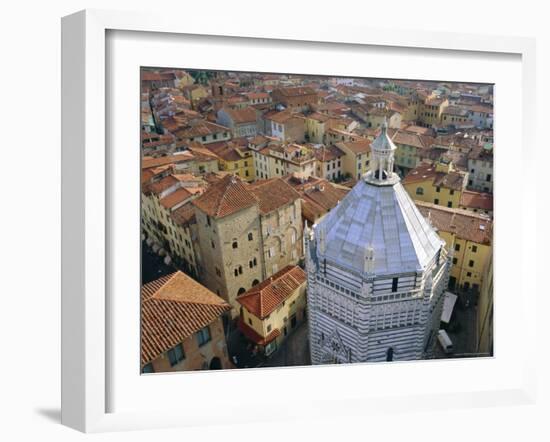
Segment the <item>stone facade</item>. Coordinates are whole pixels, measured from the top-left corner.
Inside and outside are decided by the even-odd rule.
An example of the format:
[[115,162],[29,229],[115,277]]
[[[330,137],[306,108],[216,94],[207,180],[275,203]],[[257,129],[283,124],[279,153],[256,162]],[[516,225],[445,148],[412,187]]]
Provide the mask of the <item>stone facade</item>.
[[261,216],[262,245],[263,255],[263,280],[288,265],[293,264],[297,264],[303,255],[302,242],[301,199],[297,199],[291,203],[284,205],[269,213]]
[[227,301],[232,307],[231,316],[236,317],[238,313],[238,306],[235,299],[238,294],[243,293],[254,285],[263,280],[262,273],[261,236],[259,208],[255,205],[223,217],[216,217],[210,216],[196,208],[196,218],[201,256],[201,280],[204,285]]

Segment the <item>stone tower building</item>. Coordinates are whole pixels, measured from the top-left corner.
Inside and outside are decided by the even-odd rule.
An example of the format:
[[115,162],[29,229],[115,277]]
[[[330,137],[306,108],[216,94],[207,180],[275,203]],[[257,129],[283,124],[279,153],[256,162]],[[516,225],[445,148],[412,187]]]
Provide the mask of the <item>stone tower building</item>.
[[446,252],[445,244],[431,225],[420,213],[393,171],[395,146],[387,135],[387,124],[384,124],[380,134],[371,145],[371,159],[370,168],[341,202],[317,224],[304,230],[308,284],[308,302],[312,364],[362,362],[422,359],[431,353],[439,325],[445,289],[448,283],[451,256]]

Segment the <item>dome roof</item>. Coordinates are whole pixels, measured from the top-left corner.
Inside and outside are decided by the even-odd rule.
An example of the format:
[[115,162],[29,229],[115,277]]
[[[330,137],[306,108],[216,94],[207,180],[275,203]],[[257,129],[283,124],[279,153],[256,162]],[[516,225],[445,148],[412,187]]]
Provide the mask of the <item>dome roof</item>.
[[[379,186],[371,183],[367,180],[361,179],[341,202],[315,226],[315,235],[319,256],[340,266],[362,274],[367,273],[376,275],[408,273],[424,270],[437,253],[444,243],[430,224],[419,211],[398,180],[392,185]],[[365,260],[371,261],[365,266]]]
[[381,132],[377,138],[371,143],[371,151],[376,151],[382,153],[387,153],[391,152],[392,153],[397,149],[395,145],[388,135],[387,130],[387,123],[385,119],[381,128]]

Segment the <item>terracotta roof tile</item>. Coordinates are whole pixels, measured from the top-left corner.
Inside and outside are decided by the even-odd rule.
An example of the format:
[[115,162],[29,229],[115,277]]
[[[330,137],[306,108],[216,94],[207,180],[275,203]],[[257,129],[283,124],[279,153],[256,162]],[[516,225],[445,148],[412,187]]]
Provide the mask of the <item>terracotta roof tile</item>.
[[157,167],[169,164],[174,164],[180,162],[188,161],[193,159],[193,155],[189,152],[183,152],[183,153],[155,158],[151,157],[143,157],[141,162],[141,166],[142,170],[154,167]]
[[194,207],[190,202],[186,202],[185,204],[171,212],[171,216],[175,224],[182,226],[191,224],[195,223],[196,218],[195,217],[195,211]]
[[287,266],[269,278],[240,295],[235,299],[251,313],[257,317],[263,319],[276,309],[280,304],[288,298],[302,285],[306,283],[306,273],[299,266]]
[[325,162],[334,160],[341,157],[345,155],[343,151],[337,147],[332,145],[328,146],[323,145],[322,147],[313,150],[315,156],[318,161]]
[[298,97],[308,95],[314,95],[316,94],[315,90],[310,87],[286,87],[284,88],[280,88],[276,89],[277,92],[286,97]]
[[152,184],[151,184],[150,188],[154,194],[159,194],[166,190],[172,186],[178,184],[178,180],[171,175],[168,175],[159,181]]
[[436,166],[428,163],[423,163],[408,173],[402,181],[403,186],[404,185],[430,180],[434,186],[447,188],[454,190],[461,190],[465,187],[466,181],[466,174],[460,171],[442,172],[436,171]]
[[493,195],[488,193],[477,192],[465,190],[462,194],[460,202],[460,205],[466,207],[470,208],[486,210],[491,211],[493,210]]
[[335,144],[338,146],[343,145],[356,154],[360,154],[370,152],[371,148],[371,142],[368,140],[364,139],[364,140],[346,142],[342,142]]
[[212,185],[199,197],[194,200],[193,204],[208,215],[218,218],[226,216],[238,211],[252,206],[258,203],[256,199],[239,177],[232,175],[227,175]]
[[423,216],[429,219],[431,223],[436,229],[452,233],[460,238],[481,244],[490,245],[492,242],[492,234],[493,226],[492,221],[485,217],[462,209],[450,208],[423,202],[415,201],[416,205]]
[[146,364],[214,321],[232,308],[226,302],[190,277],[179,271],[145,284],[141,290],[141,365]]
[[248,107],[241,109],[223,109],[229,116],[233,121],[233,122],[237,124],[250,123],[255,123],[257,119],[257,114],[256,110],[250,107]]
[[188,199],[192,196],[191,192],[184,188],[180,188],[165,197],[160,199],[160,203],[165,209],[170,209]]
[[259,203],[259,207],[262,214],[267,214],[281,207],[291,203],[300,198],[300,194],[297,192],[281,178],[272,178],[272,179],[256,181],[248,186],[253,195],[255,196]]

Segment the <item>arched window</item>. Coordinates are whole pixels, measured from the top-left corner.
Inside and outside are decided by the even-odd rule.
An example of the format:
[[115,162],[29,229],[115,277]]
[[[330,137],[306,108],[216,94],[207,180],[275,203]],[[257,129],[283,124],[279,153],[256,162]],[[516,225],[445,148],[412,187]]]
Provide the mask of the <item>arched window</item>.
[[423,195],[424,193],[424,189],[422,187],[418,187],[416,190],[416,194],[419,195]]
[[238,273],[240,274],[244,273],[243,272],[242,266],[239,266],[238,269]]
[[254,286],[258,284],[259,284],[259,280],[257,279],[256,279],[252,282],[252,286]]
[[233,241],[232,246],[233,249],[237,249],[238,247],[238,243],[237,241]]
[[246,290],[245,289],[241,287],[242,288],[239,288],[237,295],[239,295],[243,293],[245,293]]

